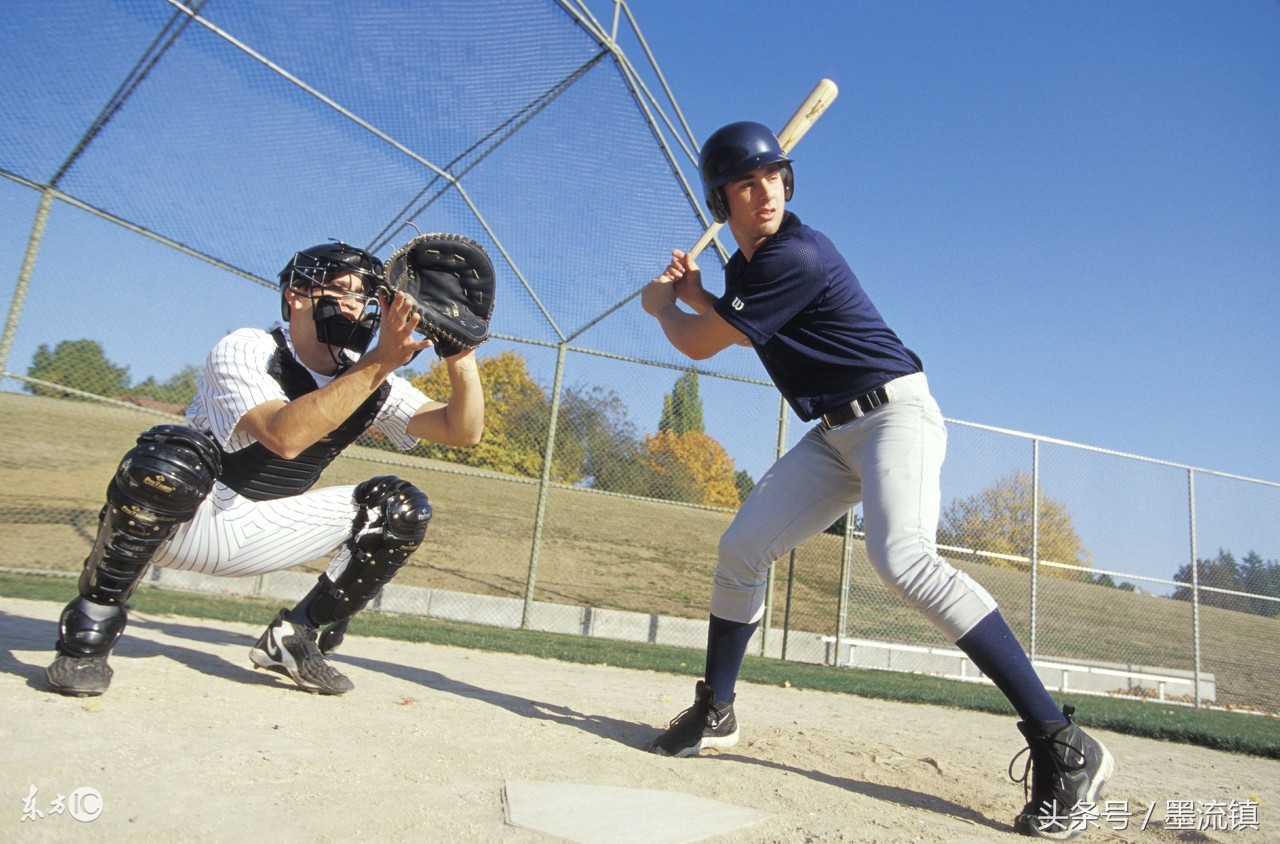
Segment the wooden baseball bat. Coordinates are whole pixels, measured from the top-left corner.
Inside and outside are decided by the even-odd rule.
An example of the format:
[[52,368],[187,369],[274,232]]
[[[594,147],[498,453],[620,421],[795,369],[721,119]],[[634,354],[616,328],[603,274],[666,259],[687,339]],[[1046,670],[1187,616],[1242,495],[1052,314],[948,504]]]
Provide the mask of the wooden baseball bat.
[[[819,81],[777,136],[782,151],[787,154],[800,139],[804,136],[839,94],[835,81],[825,78]],[[713,223],[703,234],[688,253],[689,259],[693,261],[710,244],[722,226],[722,223]]]

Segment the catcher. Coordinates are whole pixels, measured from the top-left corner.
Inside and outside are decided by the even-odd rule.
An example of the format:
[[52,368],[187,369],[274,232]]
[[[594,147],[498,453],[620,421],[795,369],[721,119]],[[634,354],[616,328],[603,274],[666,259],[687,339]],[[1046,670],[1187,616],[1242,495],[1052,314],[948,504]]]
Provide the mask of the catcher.
[[[447,445],[470,446],[481,441],[485,407],[474,349],[487,338],[495,281],[492,263],[478,243],[455,235],[419,235],[392,256],[386,273],[382,261],[365,251],[336,241],[298,251],[279,274],[283,325],[270,331],[247,327],[230,333],[212,348],[186,415],[188,425],[158,425],[141,434],[110,480],[94,546],[85,561],[77,596],[61,613],[55,661],[45,671],[50,689],[73,697],[101,695],[114,674],[107,660],[127,625],[126,603],[151,564],[233,578],[261,574],[333,556],[312,590],[293,609],[281,609],[249,652],[253,665],[282,674],[310,693],[343,694],[354,686],[324,658],[339,646],[350,619],[394,577],[424,539],[433,511],[425,493],[397,476],[374,477],[359,485],[313,488],[323,470],[365,430],[377,431],[402,450],[424,438]],[[430,399],[394,372],[433,344],[447,367],[452,392],[447,404]]]

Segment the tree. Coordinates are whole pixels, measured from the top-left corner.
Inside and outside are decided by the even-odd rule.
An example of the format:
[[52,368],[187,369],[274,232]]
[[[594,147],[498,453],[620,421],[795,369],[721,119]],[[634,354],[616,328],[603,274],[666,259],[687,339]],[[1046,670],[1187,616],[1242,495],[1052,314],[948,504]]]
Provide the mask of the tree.
[[585,484],[596,489],[629,494],[642,494],[645,487],[644,470],[641,460],[642,445],[627,415],[625,405],[620,397],[612,391],[597,386],[587,389],[576,387],[566,390],[561,403],[561,418],[557,427],[557,452],[572,450],[572,455],[566,454],[566,459],[576,461]]
[[[511,350],[478,362],[486,405],[485,432],[481,443],[472,448],[457,448],[422,442],[411,453],[533,478],[541,476],[552,405],[545,389],[530,376],[524,357]],[[582,482],[599,489],[640,494],[640,445],[620,397],[600,387],[586,388],[575,387],[564,390],[560,404],[551,474],[553,480],[566,483]],[[446,367],[438,360],[427,372],[410,380],[431,398],[446,402],[451,392]]]
[[157,401],[186,407],[195,396],[196,384],[202,370],[199,366],[189,365],[184,367],[163,383],[158,383],[152,376],[129,389],[131,395],[148,397]]
[[[939,544],[973,548],[991,553],[1030,557],[1032,549],[1032,484],[1029,474],[1015,471],[1003,476],[992,485],[976,495],[953,501],[943,515],[938,532]],[[1039,504],[1038,558],[1045,561],[1090,567],[1091,560],[1072,524],[1070,515],[1065,506],[1050,497],[1040,494]],[[1044,572],[1065,578],[1090,580],[1089,574],[1045,567]],[[1012,566],[998,558],[983,557],[984,561],[996,565]]]
[[[735,473],[731,458],[720,444],[700,430],[675,431],[673,427],[702,426],[696,372],[681,377],[667,399],[664,417],[673,426],[641,441],[627,417],[625,403],[615,392],[599,387],[567,387],[560,400],[550,478],[607,491],[725,507],[738,507],[744,494],[741,485],[753,483],[745,473]],[[486,403],[485,433],[480,445],[466,449],[422,442],[412,450],[413,454],[529,477],[541,476],[552,403],[544,388],[530,376],[525,359],[512,350],[478,362]],[[451,392],[446,366],[436,361],[427,372],[410,379],[427,396],[446,402]]]
[[[1199,587],[1237,591],[1241,585],[1241,570],[1233,555],[1221,548],[1216,558],[1196,561],[1196,580]],[[1203,590],[1198,593],[1201,605],[1241,611],[1249,608],[1248,598],[1243,596]],[[1173,579],[1181,583],[1192,584],[1191,564],[1185,564],[1179,568]],[[1190,586],[1176,588],[1173,597],[1177,600],[1191,601],[1194,590]]]
[[[1230,552],[1220,548],[1217,556],[1212,559],[1196,559],[1196,578],[1199,587],[1208,587],[1213,590],[1230,590],[1226,592],[1201,590],[1198,598],[1202,605],[1252,613],[1270,617],[1280,617],[1280,602],[1265,598],[1280,598],[1280,565],[1274,562],[1265,562],[1256,552],[1250,551],[1239,564]],[[1193,597],[1191,564],[1185,564],[1178,569],[1173,578],[1177,582],[1187,584],[1176,588],[1173,595],[1176,600],[1190,601]],[[1229,592],[1247,592],[1256,597]]]
[[1136,587],[1131,583],[1127,581],[1123,581],[1116,583],[1114,579],[1110,574],[1102,573],[1093,577],[1089,582],[1095,585],[1116,589],[1120,591],[1127,591],[1131,592],[1136,591]]
[[1255,614],[1280,618],[1280,601],[1265,598],[1280,599],[1280,564],[1265,561],[1252,549],[1242,560],[1241,569],[1242,590],[1260,597],[1249,598],[1249,611]]
[[[129,380],[128,367],[118,367],[107,360],[101,345],[95,340],[60,341],[52,351],[42,343],[37,349],[26,375],[32,378],[50,382],[100,396],[117,396],[127,392]],[[64,396],[62,391],[37,385],[28,385],[34,395],[52,396]]]
[[678,434],[683,434],[691,431],[704,432],[702,404],[699,393],[697,370],[691,369],[678,378],[671,392],[664,396],[662,413],[658,427],[659,431],[672,431]]
[[700,431],[689,431],[682,434],[667,430],[645,438],[648,452],[645,462],[649,476],[651,496],[718,507],[735,508],[741,504],[732,460],[722,446],[714,439]]
[[735,473],[735,483],[739,493],[739,497],[741,501],[745,501],[754,488],[755,482],[746,470],[740,470]]
[[[480,360],[478,364],[485,400],[485,431],[482,441],[474,447],[450,447],[423,440],[411,453],[465,465],[535,478],[541,475],[549,409],[549,404],[545,391],[529,374],[526,362],[518,353],[509,351]],[[425,374],[412,379],[412,383],[429,397],[446,403],[452,391],[445,365],[437,360]]]

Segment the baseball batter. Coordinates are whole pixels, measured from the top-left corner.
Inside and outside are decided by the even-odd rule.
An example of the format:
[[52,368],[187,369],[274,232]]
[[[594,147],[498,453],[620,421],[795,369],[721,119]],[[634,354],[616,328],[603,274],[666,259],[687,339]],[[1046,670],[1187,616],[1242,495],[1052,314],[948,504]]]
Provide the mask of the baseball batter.
[[706,359],[733,344],[751,345],[785,399],[801,419],[819,423],[765,473],[721,538],[713,588],[704,680],[696,684],[694,705],[677,716],[648,749],[661,755],[684,756],[737,744],[739,731],[733,709],[736,681],[747,645],[763,614],[768,569],[773,562],[862,502],[867,555],[883,581],[930,619],[1004,692],[1022,719],[1018,724],[1029,745],[1028,768],[1022,776],[1031,797],[1014,822],[1019,832],[1040,837],[1070,838],[1085,828],[1082,818],[1115,768],[1110,752],[1073,722],[1071,706],[1058,710],[987,590],[938,556],[936,535],[946,434],[942,415],[930,392],[920,359],[890,329],[833,243],[785,208],[794,188],[793,166],[768,128],[758,123],[738,121],[713,133],[702,149],[699,164],[708,207],[718,222],[726,222],[739,248],[726,265],[724,294],[717,298],[704,288],[698,266],[678,249],[666,270],[642,291],[642,303],[675,348],[693,359]]
[[[51,690],[73,696],[101,695],[114,674],[107,659],[126,626],[126,602],[151,564],[235,578],[291,568],[332,553],[331,564],[308,595],[291,610],[282,609],[249,653],[255,666],[282,673],[306,690],[323,694],[344,694],[353,684],[324,658],[340,644],[350,618],[395,576],[424,538],[433,511],[425,494],[408,482],[392,476],[375,477],[359,485],[313,488],[323,469],[366,429],[378,431],[403,450],[424,438],[450,445],[474,445],[482,436],[484,404],[474,350],[462,350],[445,360],[453,392],[447,404],[431,400],[394,372],[431,343],[414,335],[420,317],[405,294],[376,293],[383,279],[383,262],[365,251],[336,242],[298,251],[279,275],[284,325],[270,332],[248,327],[228,334],[210,352],[187,415],[188,426],[161,425],[144,432],[123,459],[109,485],[95,544],[86,560],[77,597],[62,611],[56,657],[45,673]],[[376,347],[367,348],[380,327]]]

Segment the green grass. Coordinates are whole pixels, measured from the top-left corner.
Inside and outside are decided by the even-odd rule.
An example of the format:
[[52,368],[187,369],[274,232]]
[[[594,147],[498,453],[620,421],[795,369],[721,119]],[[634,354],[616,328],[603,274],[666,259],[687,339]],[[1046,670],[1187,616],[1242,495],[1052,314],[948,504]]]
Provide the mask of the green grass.
[[[718,538],[731,520],[728,513],[556,488],[548,492],[537,560],[532,558],[538,485],[458,473],[453,465],[354,446],[326,470],[320,484],[358,483],[376,474],[397,473],[429,493],[435,512],[428,539],[397,577],[396,584],[522,600],[535,561],[534,598],[547,603],[697,619],[706,618]],[[1198,645],[1201,671],[1212,676],[1217,705],[1280,713],[1280,620],[1210,607],[1201,607],[1197,640],[1190,603],[1042,576],[1036,606],[1036,656],[1042,659],[1064,658],[1113,665],[1192,670]],[[0,546],[5,548],[5,567],[76,574],[93,543],[105,485],[139,432],[157,418],[95,403],[0,393],[0,468],[7,480],[0,492]],[[851,548],[850,599],[842,635],[901,643],[950,646],[930,621],[879,580],[859,542]],[[840,537],[823,534],[797,548],[789,621],[791,630],[828,635],[836,633],[843,553]],[[990,591],[1024,646],[1030,645],[1031,615],[1028,573],[959,557],[952,562]],[[783,561],[771,622],[782,630],[789,561]],[[318,559],[300,570],[318,573],[326,561]]]
[[[486,626],[433,619],[367,612],[356,617],[351,626],[352,634],[534,656],[553,660],[702,676],[703,651],[691,649]],[[1202,746],[1230,752],[1280,759],[1280,718],[1089,696],[1078,699],[1081,724],[1137,736]],[[748,656],[740,676],[745,681],[1002,714],[1014,715],[1005,698],[995,688],[930,677],[865,669],[851,670]],[[278,608],[278,602],[244,597],[229,597],[145,588],[136,593],[130,605],[142,612],[257,624],[269,619]],[[69,578],[0,573],[0,596],[64,603],[74,588]]]

